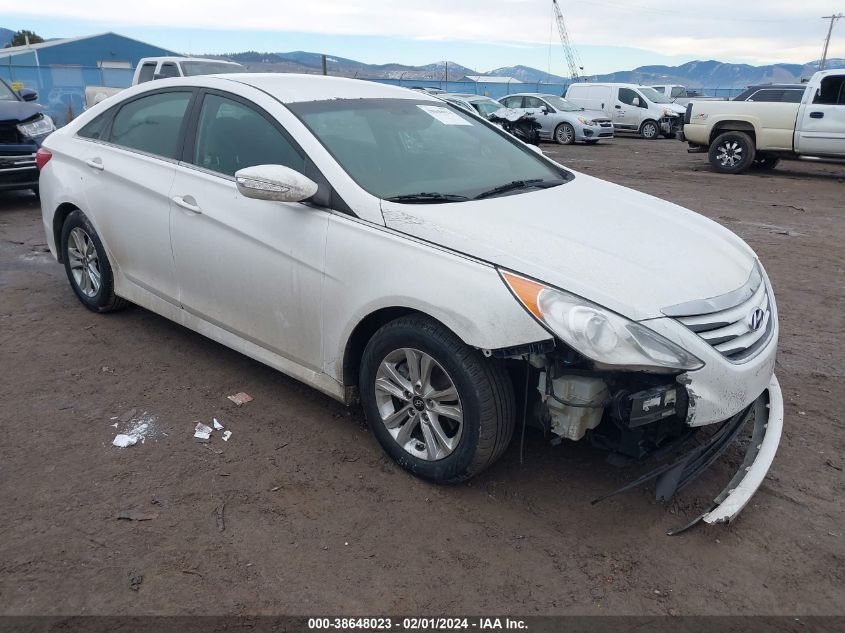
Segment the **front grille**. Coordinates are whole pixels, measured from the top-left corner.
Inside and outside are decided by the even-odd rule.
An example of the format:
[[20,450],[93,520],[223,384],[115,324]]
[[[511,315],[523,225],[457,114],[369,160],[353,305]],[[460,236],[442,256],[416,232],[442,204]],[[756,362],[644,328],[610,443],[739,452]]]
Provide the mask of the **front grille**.
[[721,296],[671,307],[662,311],[668,316],[672,316],[707,342],[728,359],[738,362],[754,356],[769,340],[773,331],[776,317],[769,295],[768,289],[759,268],[755,267],[748,281],[741,288]]
[[0,144],[17,144],[21,143],[21,136],[15,124],[0,124]]

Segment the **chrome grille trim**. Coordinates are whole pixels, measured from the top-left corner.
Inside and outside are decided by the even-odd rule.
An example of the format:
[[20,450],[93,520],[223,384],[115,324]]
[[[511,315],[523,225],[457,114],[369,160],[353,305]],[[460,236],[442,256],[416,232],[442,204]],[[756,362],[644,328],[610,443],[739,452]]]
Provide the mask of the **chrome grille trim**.
[[[775,316],[769,296],[770,291],[758,263],[752,271],[747,282],[741,287],[728,293],[713,298],[680,304],[664,309],[663,313],[674,318],[702,338],[728,359],[734,362],[741,362],[753,356],[768,343],[774,330]],[[750,322],[752,314],[758,309],[762,311],[762,319],[757,329],[752,329]]]

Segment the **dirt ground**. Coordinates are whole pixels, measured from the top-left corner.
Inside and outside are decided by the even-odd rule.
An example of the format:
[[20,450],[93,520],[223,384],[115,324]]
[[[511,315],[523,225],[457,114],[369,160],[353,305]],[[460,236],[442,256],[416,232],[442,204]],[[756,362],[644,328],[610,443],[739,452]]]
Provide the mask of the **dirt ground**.
[[[388,460],[362,423],[361,415],[280,374],[140,308],[99,316],[85,310],[72,294],[62,269],[47,253],[36,199],[24,194],[0,194],[0,614],[642,614],[842,614],[845,603],[845,485],[845,401],[844,378],[845,167],[786,163],[773,172],[731,177],[711,173],[703,155],[688,155],[680,142],[620,138],[608,145],[543,148],[567,166],[685,205],[720,222],[746,239],[761,257],[773,281],[780,311],[781,333],[778,369],[786,403],[785,432],[775,463],[760,491],[732,527],[701,525],[675,538],[664,533],[690,518],[696,495],[714,495],[733,474],[735,460],[721,460],[698,486],[669,504],[655,502],[649,486],[591,507],[591,498],[624,482],[626,477],[590,448],[570,443],[554,446],[529,431],[522,465],[516,440],[498,465],[464,486],[436,487],[410,477]],[[227,443],[216,432],[208,445],[192,438],[197,419],[210,424],[213,416],[234,433]],[[147,422],[145,442],[123,450],[110,445],[117,432]],[[255,400],[238,408],[225,397],[240,390]]]

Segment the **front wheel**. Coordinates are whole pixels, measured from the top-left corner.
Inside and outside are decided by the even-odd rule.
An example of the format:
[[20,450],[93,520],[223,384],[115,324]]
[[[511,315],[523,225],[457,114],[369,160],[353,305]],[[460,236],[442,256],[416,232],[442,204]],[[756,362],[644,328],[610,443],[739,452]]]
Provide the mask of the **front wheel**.
[[371,430],[387,453],[402,467],[420,477],[439,483],[450,483],[469,479],[495,462],[507,447],[514,430],[514,397],[512,385],[501,363],[466,345],[442,324],[420,315],[399,318],[380,328],[366,346],[361,363],[359,387],[362,404]]
[[640,134],[643,139],[650,140],[656,139],[660,134],[660,130],[659,126],[656,121],[647,120],[641,125],[640,130]]
[[748,134],[738,131],[730,131],[719,135],[710,146],[709,153],[709,160],[713,168],[719,173],[732,174],[738,174],[747,170],[755,160],[756,148],[752,139]]
[[575,141],[575,131],[573,126],[568,123],[562,123],[555,129],[554,138],[557,143],[563,145],[572,145]]

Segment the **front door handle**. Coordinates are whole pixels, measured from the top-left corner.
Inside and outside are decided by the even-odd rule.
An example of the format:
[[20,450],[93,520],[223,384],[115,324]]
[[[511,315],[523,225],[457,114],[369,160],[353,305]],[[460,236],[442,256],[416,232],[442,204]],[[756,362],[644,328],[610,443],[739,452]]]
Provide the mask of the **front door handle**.
[[101,158],[96,157],[86,161],[86,165],[96,170],[100,171],[104,171],[104,166]]
[[201,214],[202,210],[200,206],[198,206],[196,200],[191,195],[187,195],[183,196],[176,196],[172,197],[172,201],[178,206],[194,214]]
[[812,118],[816,119],[820,119],[824,117],[824,112],[817,111],[815,112],[811,112],[809,116]]
[[621,105],[615,105],[616,110],[617,109],[621,109]]

